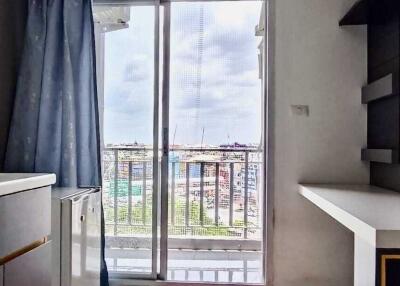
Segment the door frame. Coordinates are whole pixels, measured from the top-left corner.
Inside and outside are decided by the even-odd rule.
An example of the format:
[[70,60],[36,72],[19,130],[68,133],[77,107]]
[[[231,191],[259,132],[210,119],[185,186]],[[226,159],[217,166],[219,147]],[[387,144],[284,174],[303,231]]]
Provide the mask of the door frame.
[[[128,6],[132,7],[139,6],[147,6],[154,7],[154,65],[153,108],[153,160],[152,158],[153,171],[152,182],[153,180],[152,216],[151,263],[151,272],[123,273],[112,273],[113,279],[125,279],[143,281],[158,280],[158,238],[159,194],[159,184],[160,180],[159,163],[159,110],[160,102],[159,89],[160,81],[159,77],[160,57],[159,41],[160,41],[160,0],[131,1],[119,0],[101,1],[93,0],[93,5],[106,6],[104,5],[117,6]],[[96,53],[96,60],[100,65],[101,69],[98,69],[97,84],[102,88],[98,88],[100,95],[100,109],[104,105],[104,96],[103,92],[104,86],[104,58],[100,58],[98,53]],[[99,26],[95,24],[96,51],[98,48],[104,54],[104,42],[105,40],[104,33]]]
[[[251,285],[269,285],[273,280],[273,271],[266,272],[273,269],[273,218],[274,214],[273,193],[273,175],[274,171],[272,139],[274,135],[273,122],[273,97],[271,91],[273,80],[273,76],[270,71],[273,64],[273,48],[272,43],[274,27],[272,23],[271,11],[274,5],[274,0],[261,0],[265,6],[263,55],[264,55],[262,76],[263,82],[263,96],[264,100],[263,129],[264,134],[263,143],[264,154],[263,159],[263,212],[262,217],[263,235],[263,277],[264,283],[215,283],[201,282],[167,281],[168,243],[168,181],[169,167],[168,163],[169,143],[169,110],[170,48],[171,2],[213,2],[236,1],[256,1],[254,0],[92,0],[94,5],[133,6],[155,6],[154,39],[154,100],[153,123],[153,179],[152,246],[152,270],[149,274],[145,273],[132,274],[116,273],[110,280],[110,285],[144,285],[153,286],[157,285],[168,286],[177,284],[187,286],[224,285],[228,286]],[[162,91],[161,98],[159,93],[160,79],[159,73],[160,69],[160,11],[162,6],[164,8],[163,27],[163,58],[162,73],[163,77],[161,83]],[[159,122],[160,104],[162,109],[161,138],[159,134],[160,126]],[[158,164],[160,159],[159,152],[161,146],[161,169]],[[158,246],[160,246],[160,257],[158,257]],[[157,234],[160,226],[160,236]]]
[[164,8],[163,35],[163,64],[162,68],[163,70],[162,93],[161,97],[162,99],[162,128],[161,126],[162,134],[162,147],[161,170],[160,201],[161,199],[160,210],[160,271],[158,275],[158,280],[167,280],[168,260],[168,194],[169,172],[169,107],[170,75],[170,45],[171,5],[169,1],[162,4]]

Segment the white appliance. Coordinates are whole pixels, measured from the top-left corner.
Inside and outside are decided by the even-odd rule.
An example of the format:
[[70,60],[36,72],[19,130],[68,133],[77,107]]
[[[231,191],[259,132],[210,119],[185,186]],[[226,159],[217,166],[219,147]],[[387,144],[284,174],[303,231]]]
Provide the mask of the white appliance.
[[52,229],[51,238],[53,241],[53,252],[52,256],[53,269],[52,286],[100,286],[101,236],[101,193],[99,189],[93,188],[55,188],[52,192]]

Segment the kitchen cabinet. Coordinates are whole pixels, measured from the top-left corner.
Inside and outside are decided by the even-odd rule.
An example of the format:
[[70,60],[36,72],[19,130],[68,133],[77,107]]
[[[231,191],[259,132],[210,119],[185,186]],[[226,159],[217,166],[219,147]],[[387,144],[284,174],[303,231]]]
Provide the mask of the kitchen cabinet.
[[3,235],[0,240],[0,257],[3,257],[32,243],[50,234],[51,230],[51,187],[44,187],[36,189],[24,191],[4,196],[0,196],[0,228]]
[[0,286],[51,286],[51,259],[52,243],[49,239],[51,231],[51,186],[56,180],[55,175],[49,174],[12,174],[0,173]]
[[8,262],[4,266],[4,271],[3,276],[4,286],[51,286],[51,242],[48,242]]

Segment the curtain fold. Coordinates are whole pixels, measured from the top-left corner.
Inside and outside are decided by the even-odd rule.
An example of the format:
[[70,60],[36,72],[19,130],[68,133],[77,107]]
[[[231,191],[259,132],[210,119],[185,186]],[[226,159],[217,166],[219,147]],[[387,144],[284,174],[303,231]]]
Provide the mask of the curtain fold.
[[7,171],[30,172],[54,172],[57,176],[57,184],[61,186],[100,185],[98,127],[97,104],[95,84],[95,58],[93,48],[93,34],[91,4],[90,0],[30,0],[29,7],[25,43],[17,85],[17,89],[6,154],[5,167]]
[[[23,53],[17,83],[17,87],[5,159],[5,172],[32,172],[55,173],[57,177],[57,186],[66,187],[91,186],[101,186],[100,136],[96,85],[95,50],[92,8],[91,0],[29,0],[27,25]],[[102,272],[102,285],[109,285],[103,251]],[[104,217],[102,217],[102,227],[104,232]],[[104,233],[101,241],[104,247]]]

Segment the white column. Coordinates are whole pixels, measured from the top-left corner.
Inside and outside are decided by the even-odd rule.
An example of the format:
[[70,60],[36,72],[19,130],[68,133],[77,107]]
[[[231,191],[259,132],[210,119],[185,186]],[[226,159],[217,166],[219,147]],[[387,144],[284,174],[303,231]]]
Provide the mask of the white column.
[[354,286],[375,286],[376,259],[376,231],[374,230],[369,233],[366,238],[365,233],[362,237],[358,234],[354,232]]

